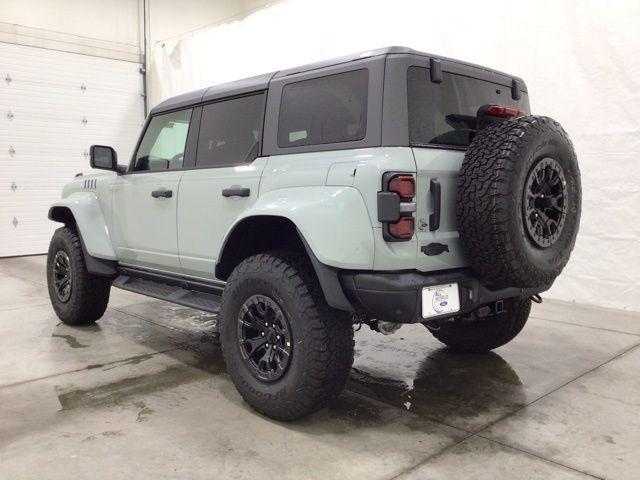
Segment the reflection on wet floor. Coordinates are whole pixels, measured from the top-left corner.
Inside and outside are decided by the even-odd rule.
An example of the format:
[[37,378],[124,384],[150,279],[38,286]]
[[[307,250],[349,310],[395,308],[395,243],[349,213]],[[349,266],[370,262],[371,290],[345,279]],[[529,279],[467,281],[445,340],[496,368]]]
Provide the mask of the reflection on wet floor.
[[218,329],[217,315],[166,302],[152,300],[119,308],[119,311],[138,317],[159,325],[172,329],[187,331],[191,334],[197,334],[201,333],[206,336],[217,333]]
[[[407,325],[394,335],[384,336],[365,327],[356,334],[356,350],[354,366],[347,388],[351,391],[447,424],[473,430],[527,404],[520,379],[512,367],[497,353],[481,354],[457,354],[443,347],[420,325]],[[134,316],[119,326],[120,330],[130,328],[129,322],[138,323],[138,328],[149,330],[142,337],[143,341],[150,341],[150,336],[168,335],[179,349],[164,353],[178,358],[188,365],[216,374],[225,371],[219,345],[216,315],[158,301],[148,301],[123,307],[118,311]]]
[[[470,432],[477,432],[489,425],[519,410],[546,392],[563,385],[566,381],[605,360],[610,349],[632,341],[613,333],[599,334],[597,344],[602,347],[593,349],[593,336],[589,330],[578,330],[560,323],[531,324],[514,343],[489,354],[459,354],[445,348],[420,324],[403,326],[396,334],[386,336],[364,327],[356,333],[354,365],[345,392],[333,407],[338,406],[347,393],[381,402],[389,408],[407,412]],[[195,368],[210,376],[226,372],[220,348],[216,316],[187,308],[153,300],[108,310],[104,318],[94,326],[75,328],[59,325],[52,330],[58,344],[77,349],[74,358],[83,352],[86,358],[92,359],[96,349],[81,346],[99,347],[99,352],[109,352],[102,345],[117,338],[132,342],[132,355],[124,358],[96,361],[86,367],[106,370],[146,361],[149,349],[175,360],[186,368]],[[560,335],[566,335],[569,329],[572,335],[564,341],[571,346],[572,355],[565,355],[555,340]],[[348,408],[344,415],[358,414]],[[173,385],[170,377],[166,385]],[[610,348],[607,342],[614,342]]]
[[[282,424],[260,416],[244,403],[226,373],[218,338],[216,316],[114,289],[107,314],[94,326],[70,327],[59,322],[48,301],[43,281],[44,256],[34,269],[15,270],[27,280],[4,276],[4,304],[0,305],[0,321],[6,341],[0,357],[0,471],[10,478],[137,477],[164,477],[167,471],[180,471],[183,477],[200,478],[214,470],[221,478],[310,478],[396,478],[405,471],[413,478],[476,478],[512,478],[515,470],[527,478],[582,478],[582,470],[600,478],[635,479],[640,468],[637,452],[639,424],[634,394],[638,392],[638,316],[550,303],[540,316],[533,315],[525,330],[511,343],[487,355],[460,355],[447,350],[420,325],[406,325],[393,335],[384,336],[364,328],[356,334],[355,363],[344,393],[327,407],[297,422]],[[113,459],[136,459],[134,467]],[[5,259],[0,268],[19,261]],[[481,437],[469,435],[482,430]]]
[[179,347],[186,346],[193,348],[201,344],[206,344],[212,341],[217,342],[217,316],[187,308],[159,301],[151,301],[106,311],[112,311],[115,315],[106,315],[95,325],[105,328],[114,328],[119,335],[130,336],[137,342],[155,349],[163,349],[163,345]]
[[438,342],[420,325],[406,325],[395,335],[386,337],[363,329],[356,337],[356,358],[347,388],[390,404],[447,424],[473,431],[498,418],[504,414],[524,406],[527,402],[521,381],[514,369],[498,353],[478,354],[464,354],[451,351]]
[[520,379],[515,371],[496,352],[482,355],[467,355],[454,353],[444,348],[432,352],[417,364],[415,375],[410,383],[388,376],[377,376],[355,367],[351,375],[349,386],[352,390],[377,398],[383,401],[452,425],[460,426],[461,420],[478,418],[496,411],[497,404],[503,404],[508,401],[510,408],[518,408],[527,404],[522,392]]
[[50,336],[53,338],[59,338],[64,339],[69,346],[69,347],[74,348],[86,348],[90,345],[83,344],[77,341],[77,340],[74,336],[70,335],[56,334],[54,333]]
[[126,399],[135,395],[147,395],[154,392],[170,388],[202,378],[206,373],[199,370],[178,365],[169,367],[156,373],[120,379],[88,389],[76,389],[65,392],[58,386],[58,399],[63,410],[69,410],[82,407],[94,407],[102,405],[121,405]]
[[[221,373],[225,369],[219,342],[217,319],[215,315],[160,301],[150,301],[123,307],[118,312],[127,314],[118,316],[116,322],[110,316],[106,322],[110,327],[115,328],[118,334],[128,336],[134,335],[133,339],[146,345],[154,344],[157,349],[163,341],[168,347],[162,349],[163,354],[173,357],[188,365],[216,374]],[[101,319],[99,325],[105,325],[105,319]]]

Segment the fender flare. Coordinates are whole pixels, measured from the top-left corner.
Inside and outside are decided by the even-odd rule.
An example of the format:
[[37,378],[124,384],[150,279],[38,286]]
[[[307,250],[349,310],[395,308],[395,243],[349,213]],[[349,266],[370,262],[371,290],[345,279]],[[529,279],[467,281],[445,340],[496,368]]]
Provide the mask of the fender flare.
[[92,274],[111,277],[117,275],[116,264],[117,258],[111,242],[107,226],[97,198],[92,192],[78,192],[56,202],[50,208],[48,214],[50,220],[61,223],[74,225],[79,235],[88,272]]
[[342,269],[371,269],[373,265],[374,245],[373,232],[368,213],[360,192],[356,188],[340,186],[318,186],[314,187],[279,189],[261,195],[256,203],[242,214],[228,230],[222,243],[216,271],[223,260],[230,239],[238,227],[248,220],[269,217],[287,221],[295,228],[295,232],[304,247],[313,267],[327,302],[333,308],[353,312],[353,307],[344,294],[338,273]]
[[240,216],[227,232],[223,245],[237,225],[248,217],[261,216],[278,216],[290,220],[296,227],[301,237],[307,242],[307,246],[322,264],[339,269],[349,269],[368,270],[373,268],[375,247],[373,230],[364,200],[356,188],[344,186],[310,186],[278,189],[261,194],[256,202]]
[[342,287],[337,269],[328,266],[321,263],[317,258],[298,229],[298,233],[310,259],[311,263],[313,267],[328,305],[337,309],[354,313],[355,309],[351,303],[347,298]]

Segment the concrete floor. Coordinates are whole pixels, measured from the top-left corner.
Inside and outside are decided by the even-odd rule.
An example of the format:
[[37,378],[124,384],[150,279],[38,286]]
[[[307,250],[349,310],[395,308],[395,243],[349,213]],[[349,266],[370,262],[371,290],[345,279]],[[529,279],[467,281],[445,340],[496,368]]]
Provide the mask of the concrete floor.
[[514,342],[487,355],[456,355],[444,349],[422,326],[406,326],[389,338],[363,328],[356,336],[356,360],[346,391],[328,408],[298,423],[281,424],[257,415],[242,402],[226,374],[216,334],[216,317],[114,289],[108,311],[95,327],[71,328],[60,323],[50,307],[45,284],[44,257],[0,259],[0,479],[136,478],[331,479],[514,479],[640,478],[640,315],[548,302],[536,307],[526,328]]

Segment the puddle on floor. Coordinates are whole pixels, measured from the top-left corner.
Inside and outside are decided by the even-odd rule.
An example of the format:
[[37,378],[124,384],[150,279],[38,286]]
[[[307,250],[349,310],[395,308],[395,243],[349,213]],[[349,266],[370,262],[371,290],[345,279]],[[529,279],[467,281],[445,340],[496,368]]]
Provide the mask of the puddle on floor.
[[[441,347],[422,327],[409,326],[392,336],[387,337],[373,332],[359,332],[356,337],[356,358],[347,389],[356,393],[425,417],[464,427],[485,422],[527,404],[522,383],[513,368],[498,354],[458,354]],[[63,409],[119,403],[124,397],[152,392],[226,371],[222,357],[217,330],[217,316],[160,301],[150,301],[121,308],[127,315],[113,315],[106,320],[105,327],[145,345],[150,346],[179,361],[181,365],[157,373],[125,379],[89,390],[59,392],[59,399]],[[344,410],[336,413],[344,419],[344,428],[350,428],[348,422],[371,423],[384,423],[390,414],[379,417],[376,407],[368,406],[357,409],[357,399],[346,407],[343,398],[331,407]],[[136,365],[149,359],[153,354],[135,356],[110,365],[95,365],[91,367],[107,370],[126,365]],[[55,334],[74,348],[82,348],[82,344],[71,335]]]
[[60,387],[56,387],[57,397],[63,411],[86,407],[122,405],[131,397],[139,395],[145,395],[210,377],[210,373],[184,365],[178,365],[165,368],[158,372],[120,379],[116,381],[87,389],[74,389],[63,391]]
[[159,325],[169,328],[188,332],[193,335],[215,336],[218,332],[218,318],[216,314],[209,313],[182,306],[161,301],[150,301],[126,306],[119,309],[121,311],[144,319]]
[[70,335],[62,334],[58,334],[52,333],[51,337],[53,338],[57,338],[64,339],[70,348],[85,348],[89,347],[89,345],[83,344],[78,341],[74,336]]
[[405,338],[392,336],[383,337],[373,333],[364,333],[356,343],[358,351],[347,388],[366,396],[375,398],[388,404],[456,426],[473,428],[499,417],[505,413],[523,407],[528,401],[522,383],[516,371],[498,353],[474,354],[457,353],[440,346],[429,338],[427,332],[415,331],[416,335],[405,331]]

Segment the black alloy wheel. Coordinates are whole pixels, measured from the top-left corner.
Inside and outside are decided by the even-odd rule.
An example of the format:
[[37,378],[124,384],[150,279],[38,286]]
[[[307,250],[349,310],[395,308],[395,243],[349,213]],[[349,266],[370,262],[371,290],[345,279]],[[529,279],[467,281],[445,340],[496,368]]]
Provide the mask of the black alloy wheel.
[[242,357],[252,374],[264,382],[273,382],[279,379],[286,371],[291,359],[293,351],[293,341],[289,324],[284,313],[278,304],[272,299],[264,295],[253,295],[246,300],[240,309],[237,320],[237,333]]
[[55,255],[53,265],[53,276],[55,292],[59,300],[64,303],[68,302],[71,296],[72,288],[72,275],[71,262],[68,254],[64,251],[60,250]]
[[298,419],[323,407],[340,393],[350,374],[354,351],[352,322],[350,313],[332,309],[327,305],[312,264],[303,252],[274,251],[254,255],[245,259],[235,267],[225,286],[220,307],[220,342],[228,373],[242,398],[258,412],[276,420],[287,421]]
[[558,162],[552,158],[544,158],[534,165],[528,175],[525,186],[523,204],[525,224],[530,237],[540,248],[546,248],[554,244],[562,232],[566,215],[566,205],[567,189],[566,182],[562,168]]

